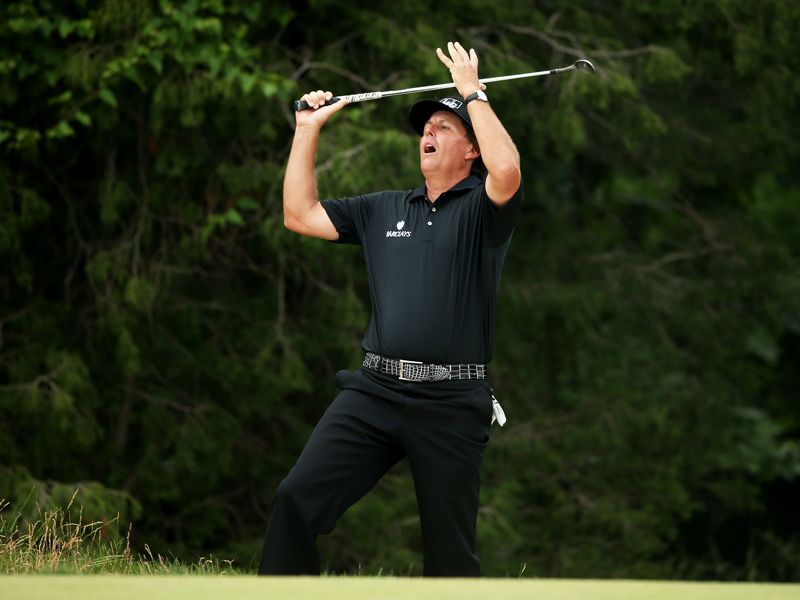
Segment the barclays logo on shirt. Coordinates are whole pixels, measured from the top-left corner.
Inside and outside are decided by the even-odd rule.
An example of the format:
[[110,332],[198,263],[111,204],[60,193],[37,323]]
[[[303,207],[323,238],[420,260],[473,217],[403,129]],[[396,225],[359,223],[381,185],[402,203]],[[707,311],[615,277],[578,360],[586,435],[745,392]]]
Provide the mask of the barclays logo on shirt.
[[393,237],[399,237],[404,238],[411,237],[412,233],[411,231],[404,231],[403,228],[405,224],[405,220],[401,220],[396,223],[396,230],[386,230],[386,238]]

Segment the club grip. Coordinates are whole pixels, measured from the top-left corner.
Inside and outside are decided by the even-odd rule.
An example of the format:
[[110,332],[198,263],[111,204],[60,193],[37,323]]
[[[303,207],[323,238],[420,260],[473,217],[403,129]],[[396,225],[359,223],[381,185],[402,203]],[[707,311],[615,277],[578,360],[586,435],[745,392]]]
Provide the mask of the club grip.
[[[305,101],[303,100],[293,101],[293,107],[295,112],[306,110],[310,108],[310,105]],[[320,107],[334,104],[340,101],[340,97],[333,97],[330,99],[323,103]]]

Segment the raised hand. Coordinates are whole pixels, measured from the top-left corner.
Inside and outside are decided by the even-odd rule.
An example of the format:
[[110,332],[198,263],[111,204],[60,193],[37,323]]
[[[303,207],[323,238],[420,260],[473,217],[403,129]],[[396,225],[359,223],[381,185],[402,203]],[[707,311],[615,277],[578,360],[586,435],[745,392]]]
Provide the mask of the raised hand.
[[300,99],[305,101],[309,104],[310,108],[306,110],[295,112],[296,122],[296,127],[307,126],[313,126],[320,128],[325,124],[332,114],[340,110],[350,102],[346,100],[340,100],[333,105],[322,106],[324,102],[328,101],[333,97],[333,93],[329,91],[316,90],[306,94]]
[[485,90],[487,87],[479,82],[478,73],[478,58],[473,48],[468,52],[463,48],[459,42],[448,42],[447,47],[449,56],[442,51],[440,47],[436,49],[437,56],[441,61],[450,71],[452,79],[462,97],[465,97],[478,90]]

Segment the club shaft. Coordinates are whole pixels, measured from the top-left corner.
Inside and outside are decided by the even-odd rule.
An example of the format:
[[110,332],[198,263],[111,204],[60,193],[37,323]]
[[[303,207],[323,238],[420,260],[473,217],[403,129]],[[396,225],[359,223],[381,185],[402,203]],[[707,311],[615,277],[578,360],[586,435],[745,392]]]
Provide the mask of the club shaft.
[[[373,92],[340,96],[335,97],[325,102],[324,105],[329,105],[344,99],[352,103],[372,100],[376,100],[381,98],[448,89],[457,87],[452,81],[448,83],[409,88],[398,90],[379,92]],[[479,81],[484,84],[517,79],[538,77],[566,72],[577,69],[577,63],[571,66],[541,71],[502,76],[480,79]],[[305,101],[294,101],[294,107],[295,111],[304,110],[310,107]]]
[[[558,69],[554,69],[543,71],[524,73],[514,75],[500,76],[480,79],[479,82],[485,84],[509,80],[517,79],[538,77],[562,72],[575,69],[574,65],[572,66]],[[448,83],[431,85],[386,92],[382,92],[382,97],[386,97],[447,89],[456,87],[454,83],[450,82]]]

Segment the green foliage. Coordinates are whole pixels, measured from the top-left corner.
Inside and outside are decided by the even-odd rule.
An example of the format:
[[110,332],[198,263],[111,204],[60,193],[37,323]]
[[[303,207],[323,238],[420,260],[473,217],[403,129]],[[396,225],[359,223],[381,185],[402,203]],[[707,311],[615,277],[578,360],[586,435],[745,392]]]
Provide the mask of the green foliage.
[[[0,4],[0,346],[0,495],[28,508],[65,506],[76,488],[87,516],[135,524],[132,545],[190,557],[228,548],[242,565],[253,566],[274,490],[334,393],[333,373],[359,364],[360,340],[370,314],[360,251],[295,236],[282,227],[281,186],[293,125],[288,103],[309,88],[340,92],[399,88],[447,81],[433,50],[454,38],[477,50],[484,77],[566,65],[581,55],[593,59],[599,73],[500,83],[488,90],[493,105],[520,148],[526,191],[525,208],[509,253],[500,299],[494,385],[511,421],[496,431],[487,453],[479,527],[484,570],[491,575],[536,575],[798,580],[800,534],[794,513],[800,487],[800,369],[800,188],[795,117],[800,89],[792,73],[800,10],[789,2],[590,2],[427,4],[407,2],[389,8],[318,0],[299,7],[291,2],[112,0],[96,3],[43,1]],[[325,127],[318,155],[318,187],[325,198],[420,184],[415,140],[404,121],[410,97],[350,106]],[[419,538],[412,484],[402,466],[388,475],[373,495],[348,513],[323,546],[331,571],[419,573]]]

